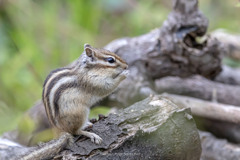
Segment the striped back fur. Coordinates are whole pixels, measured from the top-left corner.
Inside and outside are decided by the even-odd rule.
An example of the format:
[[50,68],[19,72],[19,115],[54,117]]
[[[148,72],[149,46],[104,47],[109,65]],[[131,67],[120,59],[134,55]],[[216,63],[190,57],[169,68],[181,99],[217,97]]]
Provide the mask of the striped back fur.
[[[64,91],[70,88],[77,88],[80,90],[84,90],[85,93],[89,93],[94,96],[96,95],[102,97],[106,96],[111,93],[124,78],[124,77],[117,82],[116,80],[123,71],[127,69],[127,64],[120,57],[113,53],[109,51],[102,49],[98,49],[94,48],[89,45],[84,46],[85,51],[77,61],[66,67],[60,68],[52,71],[47,77],[44,83],[42,97],[47,115],[50,122],[53,126],[56,126],[57,117],[58,117],[61,111],[61,106],[62,105],[58,104],[60,98]],[[93,105],[90,101],[88,104]],[[79,96],[84,96],[83,94]]]

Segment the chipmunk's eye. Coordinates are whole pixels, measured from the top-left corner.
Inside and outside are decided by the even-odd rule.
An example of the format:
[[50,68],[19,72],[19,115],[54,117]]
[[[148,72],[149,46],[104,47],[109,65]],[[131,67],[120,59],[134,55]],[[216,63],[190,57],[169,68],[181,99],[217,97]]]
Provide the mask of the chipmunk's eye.
[[110,63],[114,63],[115,61],[115,59],[111,57],[107,57],[109,58],[106,58],[106,62],[107,61]]

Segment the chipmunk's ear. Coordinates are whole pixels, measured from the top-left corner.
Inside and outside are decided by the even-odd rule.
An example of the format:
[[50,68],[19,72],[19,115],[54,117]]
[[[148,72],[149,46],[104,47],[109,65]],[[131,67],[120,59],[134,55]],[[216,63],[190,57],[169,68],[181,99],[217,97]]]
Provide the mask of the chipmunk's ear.
[[85,44],[84,45],[84,49],[88,47],[88,48],[92,48],[92,46],[87,43]]
[[89,44],[85,44],[84,47],[85,52],[88,57],[92,57],[94,53],[94,51],[93,51],[91,46]]

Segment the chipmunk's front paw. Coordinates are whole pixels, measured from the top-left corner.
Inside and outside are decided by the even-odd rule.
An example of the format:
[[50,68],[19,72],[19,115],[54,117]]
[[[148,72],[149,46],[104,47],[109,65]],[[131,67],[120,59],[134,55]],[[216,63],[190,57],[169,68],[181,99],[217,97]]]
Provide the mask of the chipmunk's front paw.
[[91,133],[90,137],[89,137],[93,143],[97,144],[101,144],[103,140],[102,139],[101,137],[96,134],[92,133]]

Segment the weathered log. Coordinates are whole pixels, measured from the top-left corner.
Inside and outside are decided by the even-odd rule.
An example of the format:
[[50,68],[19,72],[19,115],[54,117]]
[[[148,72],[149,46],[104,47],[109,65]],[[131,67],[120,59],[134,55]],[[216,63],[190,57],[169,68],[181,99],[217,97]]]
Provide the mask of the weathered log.
[[206,118],[198,117],[194,116],[195,121],[196,119],[197,126],[199,129],[204,130],[210,132],[216,136],[221,138],[226,139],[230,142],[237,144],[239,144],[240,142],[240,125],[235,123],[228,122],[217,120]]
[[214,81],[223,83],[228,84],[235,85],[239,85],[240,87],[240,69],[238,68],[233,68],[226,66],[221,67],[223,68],[221,72],[215,77]]
[[198,10],[198,0],[191,0],[191,4],[186,0],[173,0],[173,11],[169,14],[168,19],[164,22],[162,27],[140,36],[131,38],[123,38],[115,40],[104,47],[116,53],[126,60],[129,65],[130,75],[120,86],[118,91],[107,99],[105,104],[109,106],[128,106],[146,97],[150,94],[156,93],[154,90],[154,79],[166,76],[176,76],[185,77],[197,74],[210,78],[214,78],[221,70],[221,56],[223,53],[222,44],[208,36],[205,42],[201,43],[197,43],[196,38],[205,34],[208,26],[207,18]]
[[239,160],[240,154],[239,149],[240,151],[240,146],[229,143],[226,140],[222,139],[218,139],[209,133],[199,131],[200,135],[202,144],[202,151],[201,160]]
[[163,94],[163,95],[168,97],[179,106],[188,107],[186,108],[191,108],[192,113],[197,122],[197,126],[199,129],[203,129],[210,132],[219,137],[224,138],[231,142],[238,143],[240,143],[240,113],[240,109],[238,106],[234,106],[222,104],[214,102],[202,101],[204,100],[189,97],[170,94]]
[[[203,36],[206,32],[208,24],[208,21],[198,9],[198,0],[191,0],[191,2],[184,0],[175,0],[173,4],[173,11],[169,14],[168,19],[164,22],[162,27],[144,35],[132,38],[124,38],[116,40],[108,44],[105,48],[110,50],[116,53],[126,60],[130,67],[138,65],[138,71],[154,79],[172,75],[173,76],[185,77],[190,76],[193,74],[199,74],[209,78],[213,78],[221,71],[221,54],[223,53],[222,44],[215,39],[208,37],[204,43],[199,44],[195,39],[199,36]],[[132,74],[136,76],[138,75]]]
[[[196,38],[202,36],[206,33],[208,23],[207,20],[198,10],[197,0],[191,0],[191,4],[186,0],[175,0],[173,5],[174,10],[168,17],[161,28],[154,30],[147,34],[133,38],[125,38],[113,41],[105,47],[105,48],[117,53],[129,63],[130,75],[126,81],[121,84],[120,89],[106,100],[109,106],[113,106],[117,103],[123,106],[127,106],[147,96],[151,93],[155,93],[154,80],[158,78],[171,75],[185,77],[195,74],[199,74],[208,78],[213,78],[221,71],[221,55],[223,54],[222,45],[216,40],[209,37],[202,43],[197,43]],[[67,146],[65,150],[55,157],[73,158],[80,157],[92,159],[111,158],[114,156],[119,158],[140,159],[152,159],[156,157],[160,159],[199,159],[201,149],[200,148],[198,136],[193,120],[188,112],[190,110],[184,109],[179,110],[169,107],[170,102],[161,104],[162,102],[158,100],[149,100],[149,98],[141,103],[149,103],[142,106],[138,103],[122,111],[119,116],[113,114],[106,118],[102,119],[93,126],[92,131],[97,133],[106,141],[100,147],[93,144],[87,139],[81,138],[71,146]],[[150,105],[150,101],[155,102]],[[28,151],[24,156],[28,156]]]
[[227,56],[231,58],[236,60],[240,60],[240,35],[238,34],[232,34],[227,32],[227,31],[219,29],[215,31],[210,34],[212,37],[218,39],[224,46],[225,51],[226,49],[226,55],[224,56]]
[[[108,97],[102,104],[108,106],[122,106],[120,107],[128,106],[136,102],[145,98],[151,94],[155,94],[154,79],[165,76],[174,75],[185,77],[197,73],[207,77],[213,78],[220,70],[221,64],[222,45],[217,41],[208,37],[204,43],[200,44],[196,43],[195,37],[204,35],[207,29],[207,20],[198,9],[197,0],[192,0],[191,2],[184,0],[175,0],[173,4],[173,10],[170,14],[162,27],[154,30],[144,35],[133,38],[125,38],[116,40],[108,44],[105,48],[106,48],[115,52],[125,59],[129,64],[130,73],[128,79],[121,84],[118,91]],[[17,140],[26,141],[25,145],[28,143],[29,137],[20,136],[18,132],[11,135],[13,137]],[[39,130],[43,127],[48,127],[44,113],[43,116],[39,121]],[[37,105],[41,110],[44,108],[42,104]]]
[[[125,38],[116,40],[108,44],[105,48],[117,53],[128,62],[130,73],[128,78],[122,83],[117,91],[106,99],[103,105],[110,106],[122,106],[120,107],[128,106],[136,102],[145,98],[151,94],[156,94],[153,79],[170,75],[176,75],[181,77],[185,77],[194,74],[200,74],[206,77],[213,78],[221,69],[221,63],[222,45],[216,40],[208,37],[204,43],[200,44],[196,43],[196,38],[205,34],[208,24],[207,20],[198,9],[198,4],[197,0],[191,0],[191,4],[186,0],[174,0],[173,5],[173,11],[169,14],[168,18],[164,23],[162,27],[154,30],[144,35],[133,38]],[[47,126],[44,119],[39,122]],[[39,104],[39,107],[43,108],[43,104]]]
[[226,104],[234,105],[236,106],[240,106],[240,97],[239,99],[240,91],[240,86],[236,86],[225,84],[219,83],[212,81],[211,81],[200,76],[193,76],[195,77],[187,78],[171,77],[167,77],[156,80],[156,84],[155,82],[157,93],[161,93],[165,92],[175,94],[184,95],[201,99],[207,100],[211,100]]
[[[189,109],[181,109],[168,99],[161,96],[152,96],[123,110],[116,114],[111,114],[106,118],[101,118],[98,122],[94,123],[93,127],[91,131],[96,133],[103,138],[103,143],[99,145],[93,144],[89,139],[82,136],[75,138],[75,143],[68,145],[58,154],[56,154],[59,149],[59,140],[66,144],[66,139],[55,140],[41,145],[37,147],[32,147],[27,150],[22,151],[19,156],[19,150],[22,148],[11,147],[12,151],[11,157],[0,157],[3,159],[13,159],[20,156],[24,156],[24,158],[32,158],[36,159],[43,158],[70,159],[126,159],[172,159],[199,160],[201,153],[201,145],[197,129]],[[9,148],[6,147],[0,148],[0,152],[9,151]],[[54,144],[56,147],[51,148]],[[5,154],[1,154],[2,155],[9,156]]]
[[32,147],[27,147],[16,144],[10,143],[5,143],[6,140],[0,138],[0,159],[3,160],[38,160],[47,159],[52,157],[62,150],[68,143],[69,145],[69,140],[71,140],[72,136],[68,134],[62,135],[59,139],[53,140],[47,143]]
[[172,76],[187,77],[197,73],[208,78],[214,78],[221,70],[221,57],[224,53],[223,46],[217,40],[210,37],[207,37],[205,42],[200,44],[195,41],[198,36],[203,36],[206,32],[208,24],[207,20],[198,9],[198,4],[197,0],[191,0],[191,2],[184,0],[175,0],[173,4],[173,11],[169,14],[168,19],[164,22],[162,27],[154,30],[149,33],[137,37],[117,39],[105,46],[105,48],[116,53],[126,60],[129,65],[130,75],[120,86],[117,92],[108,97],[106,105],[117,106],[127,106],[146,97],[150,94],[154,94],[154,79],[155,79],[167,76]]
[[236,106],[228,105],[212,102],[210,102],[194,98],[189,97],[170,94],[165,93],[163,95],[168,97],[172,99],[171,100],[179,106],[182,106],[186,108],[191,108],[192,114],[198,116],[213,119],[222,121],[227,122],[235,123],[236,124],[240,124],[240,107]]

